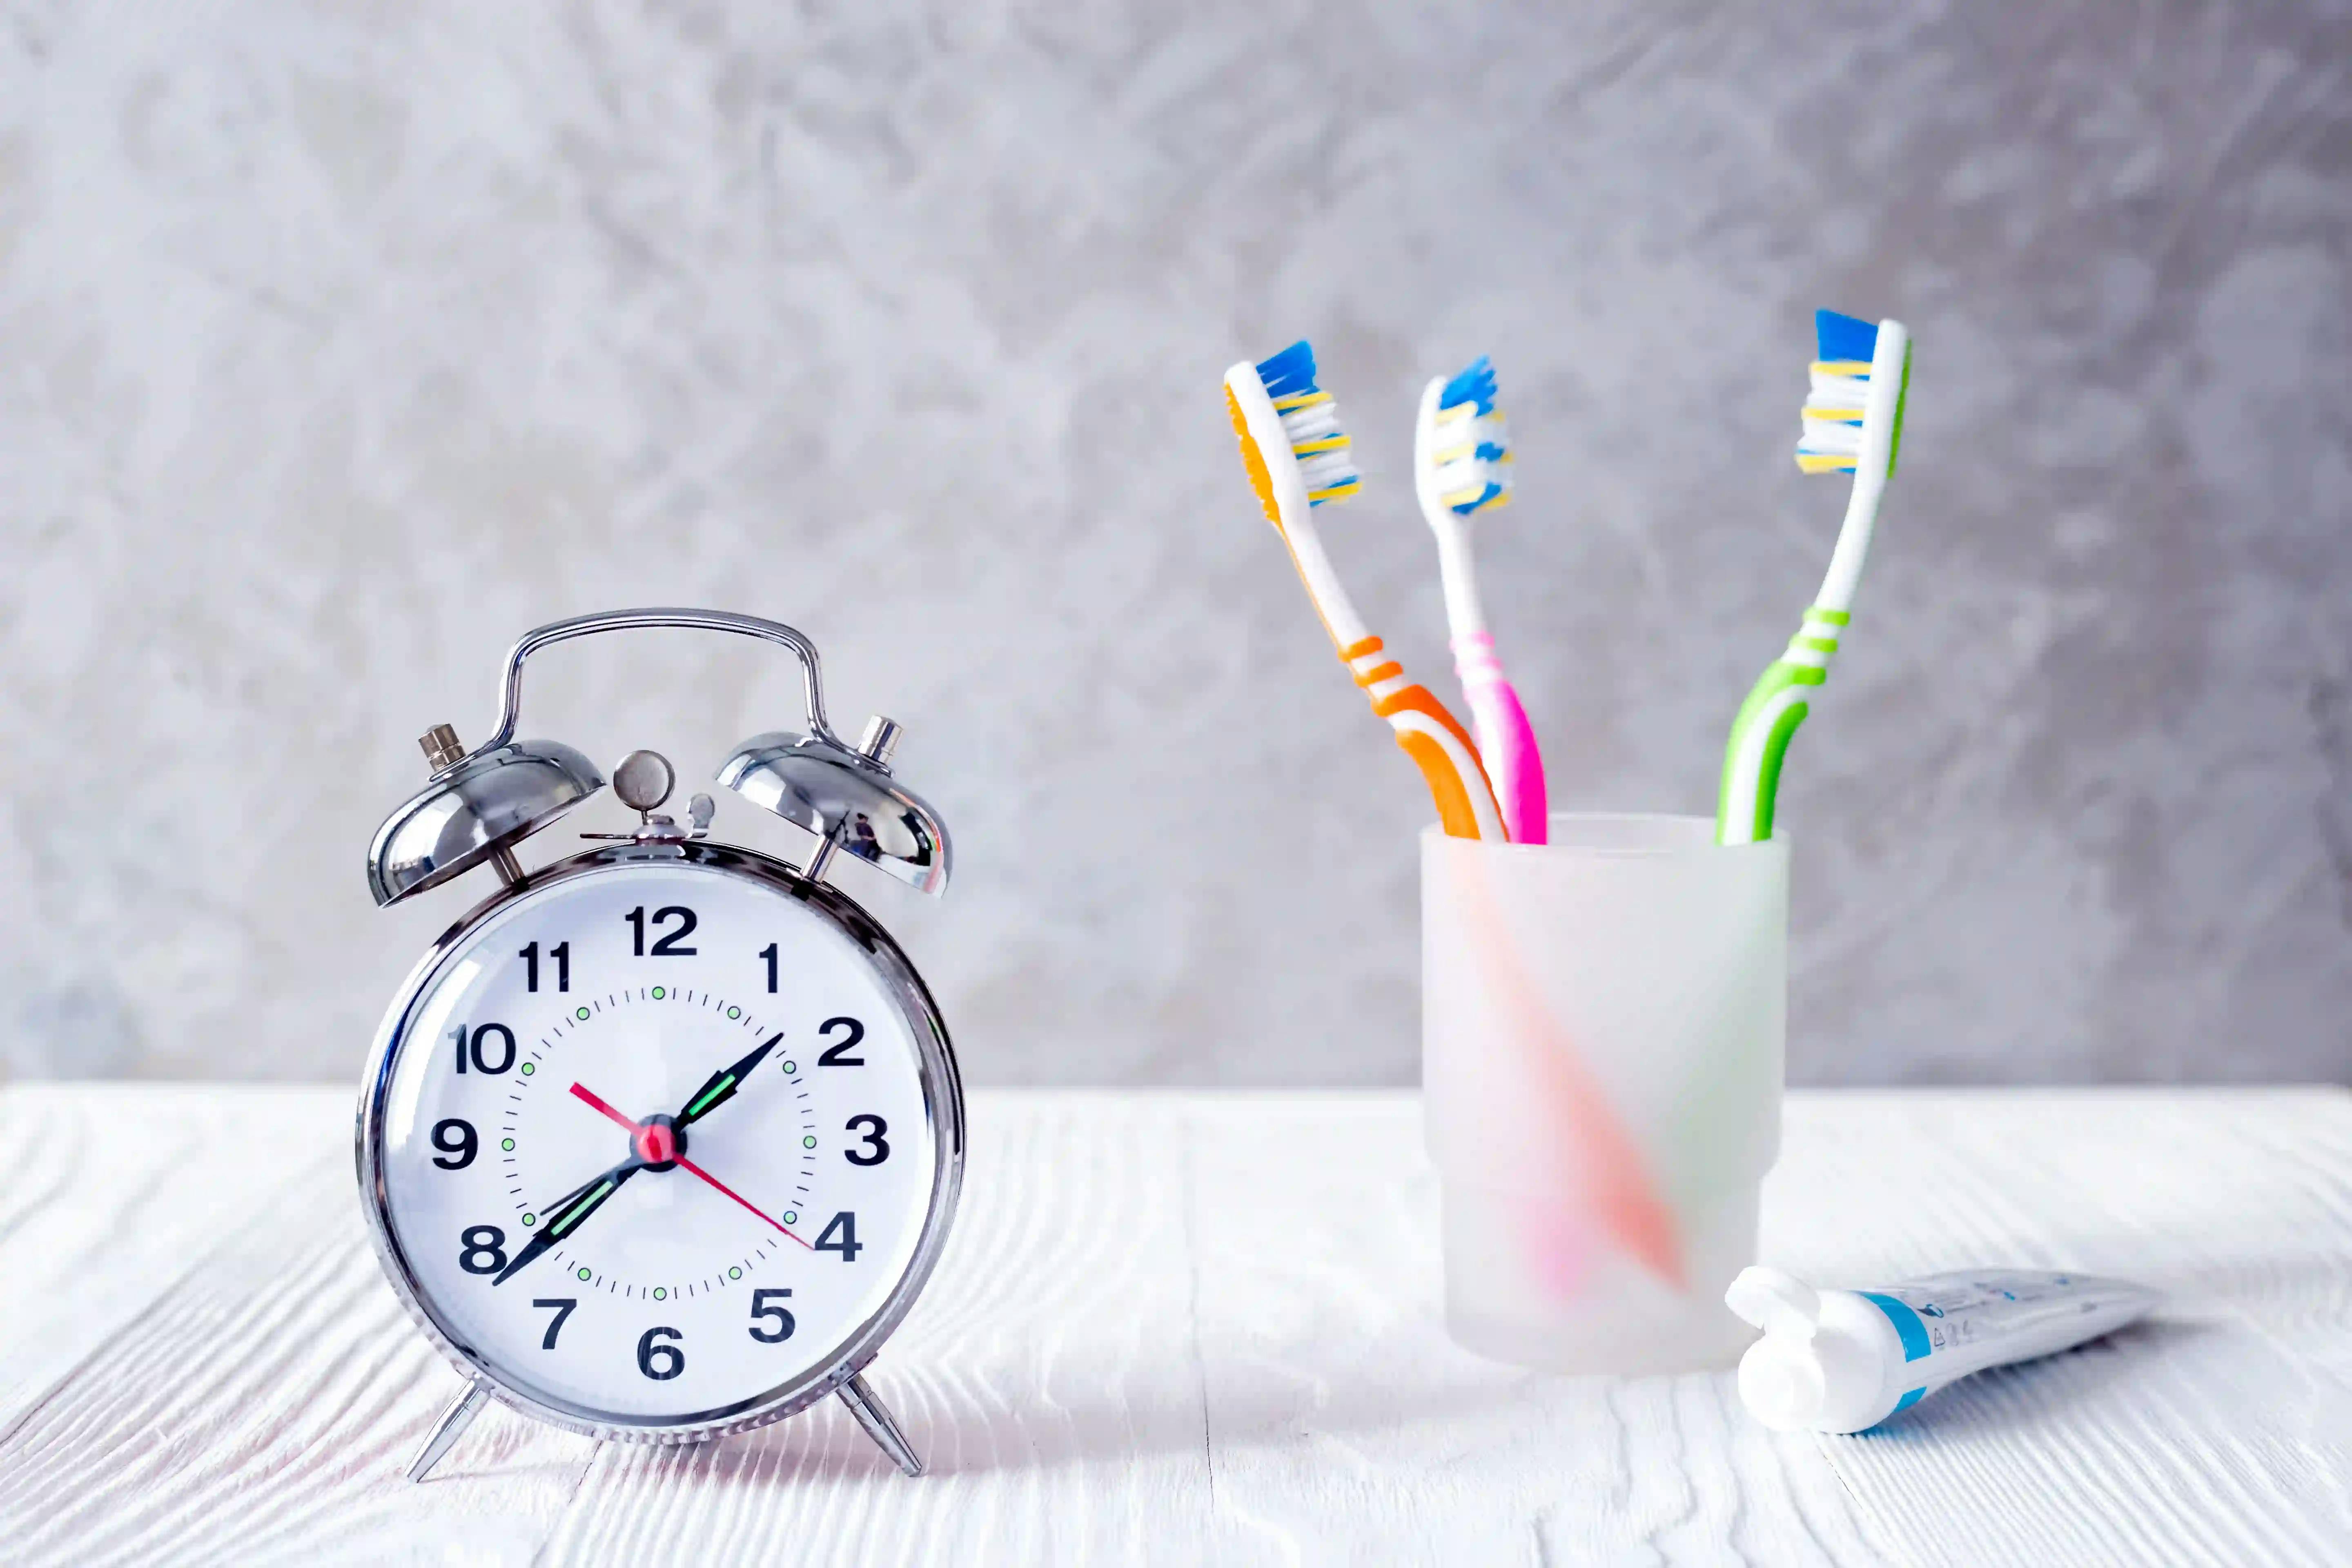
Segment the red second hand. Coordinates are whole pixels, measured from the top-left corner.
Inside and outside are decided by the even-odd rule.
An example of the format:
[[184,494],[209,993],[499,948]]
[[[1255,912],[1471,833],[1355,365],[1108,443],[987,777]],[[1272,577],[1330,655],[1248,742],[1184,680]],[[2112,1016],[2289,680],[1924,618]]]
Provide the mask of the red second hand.
[[[811,1245],[682,1154],[675,1155],[676,1163],[804,1247],[814,1250]],[[631,1132],[633,1149],[635,1137],[642,1130],[641,1125],[620,1112],[576,1080],[571,1088],[572,1094]]]
[[704,1170],[681,1154],[676,1157],[677,1164],[804,1247],[814,1250],[808,1243]]

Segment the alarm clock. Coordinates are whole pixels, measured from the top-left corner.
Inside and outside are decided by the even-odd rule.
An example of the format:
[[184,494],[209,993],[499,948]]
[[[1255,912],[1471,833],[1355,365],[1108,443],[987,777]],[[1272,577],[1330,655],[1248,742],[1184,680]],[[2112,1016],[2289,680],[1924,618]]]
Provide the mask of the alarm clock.
[[[963,1163],[963,1106],[956,1060],[941,1016],[917,971],[879,923],[824,879],[838,857],[852,857],[934,896],[948,884],[950,843],[938,816],[891,772],[898,725],[877,716],[853,747],[827,727],[816,647],[789,626],[722,611],[649,609],[583,616],[530,630],[508,653],[497,732],[471,752],[443,724],[422,737],[433,778],[377,830],[367,862],[373,897],[386,906],[485,868],[500,885],[438,939],[393,1000],[373,1043],[359,1105],[356,1153],[362,1205],[387,1279],[420,1329],[467,1380],[408,1469],[421,1481],[488,1400],[596,1438],[679,1444],[753,1429],[836,1394],[903,1472],[919,1476],[922,1462],[863,1374],[929,1278],[953,1221]],[[661,812],[676,780],[667,760],[640,750],[614,766],[611,784],[641,822],[552,864],[526,869],[515,849],[607,784],[582,752],[552,741],[516,739],[524,663],[541,647],[586,635],[653,628],[700,629],[763,638],[795,656],[803,673],[807,729],[755,735],[725,758],[715,781],[812,836],[799,865],[708,838],[713,802],[696,795],[684,825]]]

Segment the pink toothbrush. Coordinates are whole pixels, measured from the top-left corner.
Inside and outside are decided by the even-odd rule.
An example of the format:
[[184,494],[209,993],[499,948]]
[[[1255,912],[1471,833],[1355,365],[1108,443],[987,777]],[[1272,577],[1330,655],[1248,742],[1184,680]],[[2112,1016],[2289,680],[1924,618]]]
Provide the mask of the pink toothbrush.
[[1496,377],[1489,359],[1483,355],[1456,376],[1433,379],[1424,390],[1416,427],[1416,490],[1423,513],[1437,540],[1453,649],[1481,755],[1514,843],[1547,843],[1548,803],[1541,753],[1525,711],[1496,656],[1477,595],[1468,535],[1470,516],[1507,504],[1513,489],[1508,438],[1495,399]]

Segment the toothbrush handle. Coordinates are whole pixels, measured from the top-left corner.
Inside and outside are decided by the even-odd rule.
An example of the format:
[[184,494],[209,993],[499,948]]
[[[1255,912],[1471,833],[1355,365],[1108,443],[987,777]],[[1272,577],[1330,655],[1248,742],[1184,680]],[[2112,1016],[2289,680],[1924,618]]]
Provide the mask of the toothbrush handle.
[[1809,693],[1825,681],[1828,666],[1837,650],[1840,635],[1851,617],[1846,613],[1818,605],[1808,611],[1803,625],[1782,655],[1761,673],[1740,708],[1726,746],[1718,808],[1717,841],[1725,846],[1768,842],[1773,836],[1778,784],[1789,742],[1809,713]]
[[1453,640],[1456,667],[1473,718],[1478,744],[1512,842],[1540,845],[1548,841],[1548,795],[1540,749],[1514,687],[1504,675],[1489,633],[1475,632]]
[[1385,654],[1380,637],[1368,637],[1339,650],[1357,684],[1365,690],[1375,714],[1389,721],[1398,744],[1422,771],[1445,833],[1450,837],[1505,841],[1509,832],[1474,740],[1442,702],[1424,688],[1405,679],[1400,664]]

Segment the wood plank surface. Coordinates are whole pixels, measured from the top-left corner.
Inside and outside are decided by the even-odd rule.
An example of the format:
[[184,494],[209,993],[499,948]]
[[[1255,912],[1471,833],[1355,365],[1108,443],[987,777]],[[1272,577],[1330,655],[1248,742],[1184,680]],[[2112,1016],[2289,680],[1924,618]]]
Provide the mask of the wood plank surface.
[[1784,1154],[1766,1190],[1764,1257],[1823,1283],[1870,1284],[1968,1264],[2079,1268],[2147,1280],[2172,1293],[2159,1317],[2084,1351],[1967,1380],[1874,1435],[1775,1436],[1746,1418],[1727,1373],[1620,1380],[1524,1373],[1462,1352],[1443,1332],[1434,1185],[1410,1094],[975,1093],[966,1204],[939,1277],[869,1375],[933,1467],[920,1481],[899,1479],[835,1405],[745,1437],[683,1450],[594,1444],[490,1409],[424,1486],[400,1469],[458,1380],[413,1331],[375,1268],[352,1186],[350,1090],[232,1087],[13,1085],[0,1104],[0,1563],[2341,1563],[2352,1555],[2352,1096],[2337,1089],[1822,1092],[1791,1095]]

